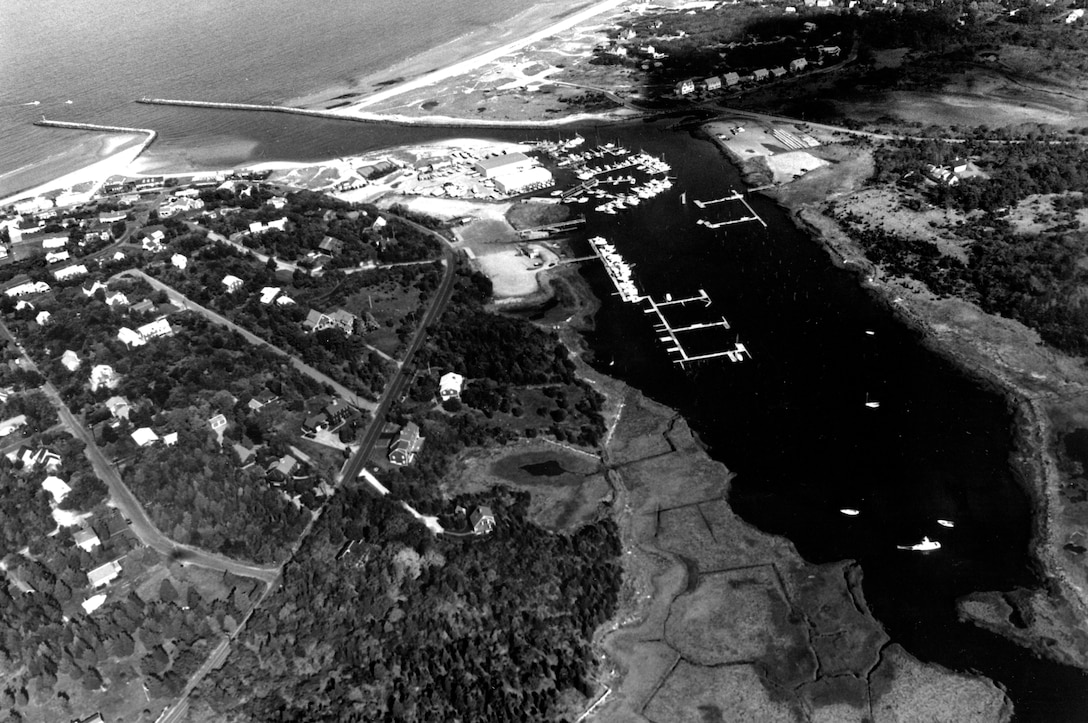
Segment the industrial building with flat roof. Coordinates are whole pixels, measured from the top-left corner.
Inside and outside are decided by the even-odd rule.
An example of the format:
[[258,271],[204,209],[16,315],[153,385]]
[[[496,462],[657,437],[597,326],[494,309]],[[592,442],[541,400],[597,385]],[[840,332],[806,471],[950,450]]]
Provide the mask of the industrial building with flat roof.
[[481,159],[475,163],[474,169],[486,178],[493,178],[533,167],[536,162],[521,152],[514,152]]

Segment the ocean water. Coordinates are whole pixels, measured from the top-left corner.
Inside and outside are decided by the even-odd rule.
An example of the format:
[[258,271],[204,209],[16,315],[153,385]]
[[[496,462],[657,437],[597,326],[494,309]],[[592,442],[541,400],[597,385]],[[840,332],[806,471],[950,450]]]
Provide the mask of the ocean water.
[[[300,3],[294,0],[234,0],[211,3],[142,3],[131,0],[49,0],[4,0],[0,14],[0,197],[96,160],[93,145],[73,139],[73,135],[31,125],[43,114],[52,119],[159,129],[173,115],[132,102],[142,96],[262,103],[280,103],[332,85],[350,84],[354,79],[514,16],[527,5],[506,0],[466,0],[438,5],[428,0],[323,0],[318,3]],[[197,121],[201,136],[212,145],[238,147],[241,136],[231,124],[211,129]],[[34,168],[49,158],[48,168]]]

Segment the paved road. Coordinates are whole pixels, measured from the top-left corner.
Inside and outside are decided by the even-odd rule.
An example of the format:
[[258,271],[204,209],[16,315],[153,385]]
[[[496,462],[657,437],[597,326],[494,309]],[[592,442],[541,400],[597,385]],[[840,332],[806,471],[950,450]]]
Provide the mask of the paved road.
[[[269,581],[277,575],[278,567],[250,565],[197,548],[177,543],[165,536],[154,524],[138,500],[123,481],[117,469],[105,456],[97,445],[93,436],[71,412],[52,383],[47,381],[40,389],[51,398],[61,420],[75,436],[86,444],[85,454],[99,477],[109,488],[111,499],[131,523],[131,529],[140,541],[165,556],[178,558],[184,563]],[[36,371],[36,366],[19,344],[20,351]],[[0,327],[6,335],[12,336],[6,326],[0,321]]]
[[254,345],[267,347],[287,358],[296,369],[322,384],[326,384],[333,388],[344,400],[360,408],[373,412],[378,404],[362,397],[299,359],[240,326],[223,316],[193,301],[173,288],[137,269],[131,269],[118,273],[118,277],[125,276],[141,278],[149,283],[153,288],[164,291],[175,305],[196,311],[215,323],[225,326],[237,332]]
[[[444,269],[443,277],[409,344],[403,362],[387,385],[373,413],[373,418],[361,441],[360,446],[343,469],[337,484],[354,483],[371,454],[384,424],[385,416],[394,400],[398,399],[411,375],[405,371],[414,355],[421,346],[428,330],[445,308],[452,294],[455,275],[454,253],[445,238],[422,225],[400,218],[405,222],[423,232],[432,234],[441,241]],[[291,554],[267,586],[262,596],[242,620],[233,633],[216,647],[205,662],[190,678],[178,702],[160,716],[156,723],[181,723],[187,713],[189,695],[206,675],[224,662],[229,654],[230,643],[240,635],[252,615],[278,587],[283,568],[293,559],[325,509],[321,507],[313,517],[294,545]]]

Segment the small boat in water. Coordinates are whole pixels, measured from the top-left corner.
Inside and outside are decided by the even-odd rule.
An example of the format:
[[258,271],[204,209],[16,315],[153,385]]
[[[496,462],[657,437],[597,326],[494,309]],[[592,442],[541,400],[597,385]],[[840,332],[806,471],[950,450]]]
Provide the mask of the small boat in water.
[[939,549],[941,548],[941,543],[937,541],[931,540],[926,535],[921,542],[913,545],[903,546],[904,545],[897,546],[897,549],[901,550],[926,552]]
[[839,510],[841,514],[846,516],[853,517],[860,515],[860,511],[856,509],[850,508],[843,508]]
[[937,522],[942,526],[948,528],[952,528],[955,526],[953,520],[943,519],[938,519]]
[[867,393],[866,397],[865,406],[871,409],[880,408],[880,402],[876,400],[872,400]]

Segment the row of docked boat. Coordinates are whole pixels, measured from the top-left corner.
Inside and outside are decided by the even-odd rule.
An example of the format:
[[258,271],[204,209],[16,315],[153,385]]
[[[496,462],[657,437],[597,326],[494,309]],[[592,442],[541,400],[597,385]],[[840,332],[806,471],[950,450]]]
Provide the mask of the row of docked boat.
[[594,253],[601,259],[609,276],[623,301],[629,303],[637,303],[645,297],[635,283],[632,272],[633,266],[626,262],[615,246],[602,237],[598,236],[589,240]]
[[633,188],[629,193],[619,193],[597,189],[588,194],[570,199],[571,202],[580,203],[588,202],[590,195],[608,200],[594,208],[598,213],[615,214],[620,210],[638,205],[642,200],[646,200],[656,196],[672,187],[672,181],[667,178],[654,178],[641,185]]

